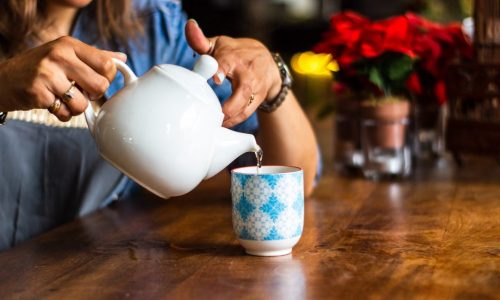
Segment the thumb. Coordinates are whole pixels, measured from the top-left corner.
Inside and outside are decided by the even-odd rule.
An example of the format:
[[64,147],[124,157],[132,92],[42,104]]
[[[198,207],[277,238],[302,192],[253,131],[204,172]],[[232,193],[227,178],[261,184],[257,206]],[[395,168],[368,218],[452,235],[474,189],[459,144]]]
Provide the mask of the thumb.
[[185,33],[187,41],[191,48],[195,51],[200,54],[210,54],[211,50],[211,44],[210,40],[206,37],[196,21],[194,19],[190,19],[186,24],[185,29]]

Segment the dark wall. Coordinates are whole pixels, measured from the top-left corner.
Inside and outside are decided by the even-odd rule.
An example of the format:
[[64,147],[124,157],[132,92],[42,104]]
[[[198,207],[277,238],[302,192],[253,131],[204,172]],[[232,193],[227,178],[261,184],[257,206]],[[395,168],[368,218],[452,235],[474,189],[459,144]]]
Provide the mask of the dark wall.
[[260,40],[273,51],[278,51],[285,55],[308,50],[321,38],[321,33],[327,29],[328,21],[324,18],[319,17],[306,20],[291,20],[285,13],[286,9],[282,4],[278,4],[265,0],[246,0],[184,0],[183,5],[189,17],[195,18],[203,29],[207,36],[220,35],[228,35],[234,37],[251,37]]

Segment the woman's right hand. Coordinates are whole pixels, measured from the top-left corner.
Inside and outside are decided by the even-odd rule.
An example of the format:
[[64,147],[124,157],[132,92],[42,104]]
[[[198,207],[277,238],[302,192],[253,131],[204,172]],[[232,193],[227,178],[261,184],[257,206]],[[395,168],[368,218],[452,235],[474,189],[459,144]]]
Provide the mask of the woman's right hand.
[[62,121],[68,121],[71,117],[83,113],[88,104],[80,89],[85,91],[91,100],[99,99],[105,92],[116,75],[116,67],[111,58],[117,58],[125,62],[127,56],[123,53],[100,50],[70,37],[62,37],[53,41],[29,50],[0,63],[0,111],[28,110],[38,108],[49,108],[73,86],[71,81],[75,81],[78,88],[73,88],[73,99],[63,102],[59,110],[53,114]]

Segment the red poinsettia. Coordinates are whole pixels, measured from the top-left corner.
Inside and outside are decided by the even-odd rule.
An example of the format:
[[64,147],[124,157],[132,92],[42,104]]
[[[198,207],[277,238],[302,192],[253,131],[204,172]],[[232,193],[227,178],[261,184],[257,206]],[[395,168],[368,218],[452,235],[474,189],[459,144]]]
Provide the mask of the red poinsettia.
[[446,66],[451,62],[459,58],[472,58],[472,46],[466,38],[458,24],[444,25],[437,24],[411,13],[378,21],[372,21],[354,12],[344,12],[331,17],[330,29],[325,35],[323,40],[313,49],[318,52],[329,53],[337,60],[340,70],[336,76],[337,80],[354,90],[367,89],[376,94],[407,93],[421,94],[424,89],[430,89],[441,104],[447,100],[444,81],[446,74]]
[[418,95],[422,94],[421,81],[425,82],[426,87],[432,90],[435,97],[441,105],[447,101],[445,81],[447,66],[455,60],[462,59],[471,59],[473,55],[473,49],[471,44],[465,36],[460,25],[456,24],[443,25],[431,22],[411,13],[405,15],[409,21],[414,32],[413,48],[419,59],[416,68],[415,75],[411,77],[411,82],[408,82],[408,87],[410,91]]

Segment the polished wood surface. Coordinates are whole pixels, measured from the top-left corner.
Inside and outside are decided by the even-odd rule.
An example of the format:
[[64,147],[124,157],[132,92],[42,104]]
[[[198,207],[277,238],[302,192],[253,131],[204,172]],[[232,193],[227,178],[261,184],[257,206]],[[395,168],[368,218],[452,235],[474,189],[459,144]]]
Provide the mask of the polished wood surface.
[[[419,166],[411,180],[396,182],[375,182],[329,174],[325,175],[313,197],[306,200],[304,234],[291,255],[271,258],[247,256],[238,244],[232,232],[230,200],[227,189],[223,191],[213,188],[211,192],[164,201],[145,195],[117,204],[53,230],[35,239],[0,254],[0,299],[241,299],[492,299],[500,297],[500,166],[491,160],[467,161],[461,169],[447,159]],[[221,182],[229,182],[226,176]]]

